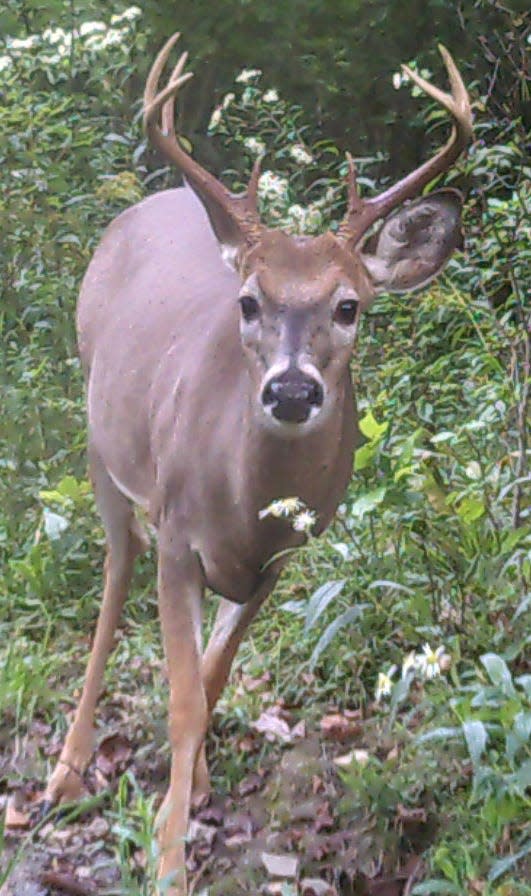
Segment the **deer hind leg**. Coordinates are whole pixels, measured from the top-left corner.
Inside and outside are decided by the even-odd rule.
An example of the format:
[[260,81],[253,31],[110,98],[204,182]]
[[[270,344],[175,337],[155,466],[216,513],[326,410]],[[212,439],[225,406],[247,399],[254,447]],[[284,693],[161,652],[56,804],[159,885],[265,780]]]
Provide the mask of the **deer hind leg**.
[[89,453],[89,468],[97,503],[106,533],[107,551],[105,562],[103,602],[100,611],[81,698],[56,767],[48,783],[44,798],[45,805],[77,799],[83,791],[83,774],[91,758],[94,745],[94,715],[107,659],[113,646],[115,632],[127,594],[132,574],[135,557],[149,548],[149,540],[136,519],[131,505],[114,484],[93,448]]
[[187,546],[174,544],[173,536],[177,527],[172,526],[167,535],[162,526],[159,532],[159,571],[158,578],[159,612],[170,687],[169,712],[169,735],[171,750],[171,771],[169,788],[158,814],[156,824],[160,849],[159,875],[162,891],[169,896],[186,894],[185,843],[190,809],[193,772],[198,751],[204,739],[208,716],[206,699],[201,674],[201,607],[203,592],[203,577],[199,562]]
[[[251,600],[242,605],[221,598],[213,629],[202,661],[203,681],[206,695],[209,718],[229,678],[231,666],[245,632],[259,610],[264,600],[273,588],[279,572],[272,568],[270,573],[261,583]],[[204,743],[203,742],[196,761],[193,784],[193,802],[198,803],[210,794],[210,781]]]

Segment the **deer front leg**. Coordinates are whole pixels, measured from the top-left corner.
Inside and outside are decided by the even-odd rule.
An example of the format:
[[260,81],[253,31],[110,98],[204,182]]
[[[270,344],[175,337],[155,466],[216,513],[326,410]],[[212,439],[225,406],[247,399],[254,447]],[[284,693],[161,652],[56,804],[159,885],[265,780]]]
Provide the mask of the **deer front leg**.
[[57,803],[71,801],[79,798],[83,791],[83,774],[91,758],[94,745],[94,715],[107,659],[114,644],[114,636],[127,594],[132,574],[135,557],[149,548],[149,540],[134,515],[130,502],[118,491],[95,452],[91,450],[89,454],[90,470],[97,502],[104,525],[107,538],[107,554],[105,562],[105,581],[103,599],[82,693],[74,718],[55,769],[49,780],[41,805],[44,811]]
[[[231,666],[245,632],[274,586],[279,574],[279,568],[273,568],[264,578],[250,601],[242,605],[221,598],[213,629],[203,659],[202,667],[209,717],[210,717],[230,675]],[[199,802],[210,794],[210,783],[204,743],[199,752],[194,772],[193,791],[193,802]]]
[[169,736],[171,748],[171,772],[169,789],[158,814],[156,824],[160,850],[159,879],[161,890],[167,896],[182,896],[186,895],[185,842],[189,818],[193,773],[198,751],[204,739],[208,717],[207,704],[201,673],[201,605],[203,586],[199,563],[188,548],[179,549],[162,535],[159,539],[159,612],[170,685],[169,714]]

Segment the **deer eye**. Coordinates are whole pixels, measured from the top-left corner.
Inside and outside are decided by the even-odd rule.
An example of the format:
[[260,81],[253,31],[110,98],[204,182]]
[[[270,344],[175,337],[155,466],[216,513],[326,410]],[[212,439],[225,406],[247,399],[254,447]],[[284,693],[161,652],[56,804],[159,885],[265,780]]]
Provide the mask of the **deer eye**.
[[251,322],[257,319],[260,314],[260,307],[258,301],[252,296],[248,295],[244,295],[240,297],[239,301],[243,318],[247,322]]
[[356,319],[358,304],[356,300],[350,299],[352,300],[345,300],[338,303],[335,309],[333,317],[334,321],[344,326],[348,326],[353,325]]

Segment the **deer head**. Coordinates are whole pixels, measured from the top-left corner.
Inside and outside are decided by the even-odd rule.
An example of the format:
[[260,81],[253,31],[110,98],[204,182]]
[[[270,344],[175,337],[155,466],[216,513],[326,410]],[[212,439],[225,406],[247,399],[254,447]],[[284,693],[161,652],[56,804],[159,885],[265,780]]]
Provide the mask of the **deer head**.
[[[165,88],[157,92],[160,75],[179,33],[170,37],[155,61],[147,80],[144,99],[144,128],[151,142],[172,162],[178,166],[204,206],[224,258],[237,271],[242,285],[233,302],[239,309],[240,336],[249,371],[256,410],[263,423],[289,435],[298,435],[324,422],[342,391],[338,387],[347,372],[361,313],[379,291],[402,292],[422,287],[437,275],[461,241],[461,194],[454,189],[442,189],[415,199],[433,179],[449,169],[472,138],[472,117],[467,91],[449,52],[440,47],[451,85],[451,94],[445,93],[405,66],[405,73],[428,95],[437,101],[452,115],[453,129],[447,144],[432,158],[377,197],[362,199],[357,191],[355,163],[349,155],[347,212],[337,231],[314,237],[296,236],[262,225],[256,204],[260,165],[256,162],[246,192],[236,196],[183,150],[174,129],[174,99],[180,87],[193,75],[183,72],[188,54],[182,54]],[[377,231],[366,236],[376,222],[381,221]]]

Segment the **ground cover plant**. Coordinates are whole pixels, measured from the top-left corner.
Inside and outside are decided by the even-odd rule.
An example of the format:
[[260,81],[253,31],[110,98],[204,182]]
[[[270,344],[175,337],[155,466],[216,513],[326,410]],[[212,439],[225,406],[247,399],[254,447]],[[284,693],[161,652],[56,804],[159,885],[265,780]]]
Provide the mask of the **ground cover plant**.
[[[475,84],[477,142],[454,178],[469,187],[466,251],[454,259],[443,278],[421,295],[379,298],[366,316],[353,364],[365,440],[354,458],[355,474],[345,502],[328,534],[299,551],[244,643],[207,744],[217,796],[195,816],[188,861],[196,893],[365,894],[530,894],[531,675],[528,668],[530,549],[527,434],[530,344],[525,275],[529,265],[529,179],[522,122],[492,113],[488,84]],[[129,83],[149,44],[139,9],[130,8],[112,18],[9,40],[0,56],[4,101],[0,107],[2,392],[0,432],[0,798],[2,806],[0,881],[6,893],[23,893],[36,880],[41,892],[147,893],[156,861],[152,837],[153,810],[164,783],[169,759],[165,739],[166,686],[154,596],[152,557],[142,562],[106,678],[96,756],[87,778],[87,800],[60,819],[36,825],[31,811],[60,746],[79,686],[99,599],[103,537],[86,478],[84,412],[73,325],[76,287],[104,226],[116,213],[172,178],[145,150]],[[225,173],[228,184],[242,184],[255,156],[267,149],[260,191],[265,218],[300,232],[317,232],[340,217],[345,163],[335,146],[314,133],[311,122],[255,69],[245,69],[211,115],[211,138],[237,150],[247,167]],[[360,164],[363,187],[370,191],[378,165],[365,158]],[[410,88],[395,76],[397,94]]]

